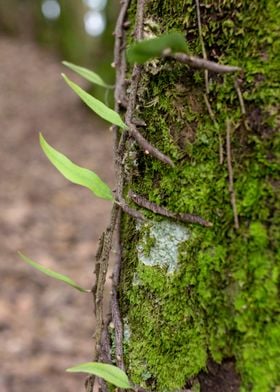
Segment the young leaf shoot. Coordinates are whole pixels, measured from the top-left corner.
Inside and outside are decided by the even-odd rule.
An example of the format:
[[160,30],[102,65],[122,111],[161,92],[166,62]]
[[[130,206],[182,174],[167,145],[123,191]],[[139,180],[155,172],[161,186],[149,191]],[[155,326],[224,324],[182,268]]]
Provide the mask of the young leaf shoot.
[[165,50],[169,49],[173,53],[179,52],[184,53],[188,51],[188,47],[185,39],[183,35],[177,32],[171,32],[152,39],[143,40],[131,46],[127,51],[127,58],[130,63],[137,63],[142,64],[152,58],[161,56]]
[[94,362],[90,362],[86,363],[83,363],[79,365],[73,367],[66,370],[68,372],[80,372],[85,373],[92,374],[103,379],[108,382],[120,388],[126,389],[130,389],[132,386],[127,376],[124,371],[117,367],[109,364]]
[[123,129],[126,129],[127,127],[123,121],[118,113],[111,109],[102,102],[98,100],[91,95],[85,91],[80,87],[69,79],[66,75],[62,74],[63,78],[70,87],[81,99],[89,108],[102,118],[110,123],[118,126]]
[[42,149],[47,157],[50,161],[57,169],[63,176],[71,182],[85,187],[92,191],[95,195],[101,198],[108,200],[113,200],[113,198],[111,190],[106,183],[104,183],[93,171],[79,166],[74,163],[64,155],[57,151],[50,145],[49,145],[40,132],[40,144]]
[[56,272],[50,269],[43,266],[32,260],[20,252],[18,252],[18,253],[22,260],[33,267],[46,275],[63,282],[79,291],[87,293],[92,291],[83,288],[70,278],[62,274]]
[[100,86],[106,88],[111,88],[113,87],[105,83],[101,77],[96,73],[88,69],[74,64],[66,61],[61,62],[67,67],[81,76],[87,80],[92,83]]

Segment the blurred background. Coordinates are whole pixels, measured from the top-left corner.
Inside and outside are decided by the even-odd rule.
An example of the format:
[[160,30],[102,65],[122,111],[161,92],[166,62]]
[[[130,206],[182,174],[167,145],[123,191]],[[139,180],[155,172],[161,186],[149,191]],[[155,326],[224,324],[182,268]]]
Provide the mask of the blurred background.
[[40,263],[57,271],[68,275],[86,288],[91,288],[93,280],[94,258],[99,236],[109,222],[110,202],[95,198],[85,189],[68,183],[47,160],[40,149],[38,141],[38,132],[42,131],[48,142],[79,165],[92,169],[105,181],[113,187],[112,150],[112,137],[108,125],[100,120],[84,106],[59,76],[63,72],[86,89],[90,89],[100,99],[104,99],[104,92],[80,79],[62,66],[61,61],[65,60],[94,69],[109,83],[114,83],[114,74],[110,65],[113,60],[113,32],[119,4],[116,0],[0,0],[0,130],[1,134],[0,151],[0,274],[1,278],[0,293],[0,392],[7,392],[71,392],[84,391],[84,375],[64,373],[67,367],[91,360],[94,326],[93,310],[90,296],[78,292],[63,284],[41,275],[18,258],[18,250]]

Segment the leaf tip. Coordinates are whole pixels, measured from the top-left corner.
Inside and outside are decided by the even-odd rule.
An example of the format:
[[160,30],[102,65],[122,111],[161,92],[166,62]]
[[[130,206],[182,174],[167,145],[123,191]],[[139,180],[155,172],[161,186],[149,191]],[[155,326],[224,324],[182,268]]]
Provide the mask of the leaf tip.
[[61,73],[62,78],[63,78],[66,82],[68,78],[67,77],[64,73]]
[[43,136],[42,132],[39,132],[39,141],[40,145],[44,152],[44,144],[45,144],[47,143],[44,137]]

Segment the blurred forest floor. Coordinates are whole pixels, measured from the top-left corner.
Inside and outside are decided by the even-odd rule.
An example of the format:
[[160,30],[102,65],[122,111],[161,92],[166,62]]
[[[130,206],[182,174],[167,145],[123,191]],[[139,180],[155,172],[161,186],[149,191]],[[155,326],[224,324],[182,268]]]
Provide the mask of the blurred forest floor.
[[32,43],[0,36],[0,130],[1,134],[0,153],[1,172],[0,177],[0,272],[1,276],[0,297],[0,331],[1,335],[0,356],[1,365],[0,376],[0,391],[5,392],[75,392],[84,391],[83,383],[86,376],[65,373],[66,367],[91,360],[93,326],[92,302],[90,295],[79,293],[64,284],[43,276],[20,260],[16,252],[20,250],[31,258],[59,272],[67,274],[84,287],[90,288],[93,280],[94,258],[98,239],[109,220],[110,203],[93,197],[88,190],[68,183],[50,164],[39,147],[37,131],[42,131],[48,142],[80,165],[96,171],[103,180],[113,186],[112,161],[112,136],[107,127],[87,111],[60,76],[60,72],[70,73],[60,64],[59,60]]

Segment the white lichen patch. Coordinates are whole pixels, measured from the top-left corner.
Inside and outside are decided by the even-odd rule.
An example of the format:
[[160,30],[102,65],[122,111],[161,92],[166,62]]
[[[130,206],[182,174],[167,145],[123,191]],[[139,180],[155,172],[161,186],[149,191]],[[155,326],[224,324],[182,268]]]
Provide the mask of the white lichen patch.
[[133,286],[139,286],[141,283],[141,281],[138,274],[136,273],[134,273],[132,283]]
[[158,222],[154,222],[151,224],[140,224],[137,229],[144,232],[142,240],[137,247],[139,261],[148,266],[159,266],[168,268],[168,273],[172,273],[176,270],[178,263],[178,248],[179,244],[188,239],[190,234],[187,228],[180,224],[170,221],[165,220]]
[[131,337],[131,330],[129,326],[129,324],[127,318],[124,318],[123,329],[123,340],[124,344],[129,342]]

